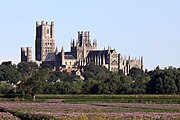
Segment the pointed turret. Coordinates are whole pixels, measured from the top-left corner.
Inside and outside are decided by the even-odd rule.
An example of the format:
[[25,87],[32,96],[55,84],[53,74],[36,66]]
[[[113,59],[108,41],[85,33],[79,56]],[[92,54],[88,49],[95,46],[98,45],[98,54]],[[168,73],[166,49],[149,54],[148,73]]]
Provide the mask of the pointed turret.
[[74,38],[73,41],[73,47],[77,46],[76,45]]
[[64,63],[64,50],[62,46],[61,53],[61,60],[62,58],[61,62],[62,60],[62,65],[66,65]]
[[58,53],[58,48],[56,47],[55,52],[56,56]]
[[144,65],[143,60],[143,56],[141,56],[141,69],[143,69],[143,63]]
[[126,65],[126,56],[124,56],[124,65]]
[[141,62],[141,58],[139,56],[138,61]]
[[97,48],[97,41],[98,40],[94,39],[93,44],[94,49],[96,50]]
[[130,62],[131,59],[130,54],[128,59]]
[[39,27],[39,21],[36,21],[36,27]]
[[110,52],[111,48],[108,44],[108,52],[109,50]]
[[71,44],[70,42],[71,47],[73,47],[73,43],[71,38]]
[[62,52],[64,52],[64,48],[62,46],[61,51]]

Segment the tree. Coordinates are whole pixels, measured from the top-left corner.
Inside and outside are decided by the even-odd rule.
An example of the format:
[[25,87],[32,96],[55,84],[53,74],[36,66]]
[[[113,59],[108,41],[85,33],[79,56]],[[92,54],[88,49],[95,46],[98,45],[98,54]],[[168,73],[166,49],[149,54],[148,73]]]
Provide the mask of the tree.
[[49,64],[43,63],[42,65],[41,63],[40,69],[43,69],[48,68],[53,71],[53,66]]
[[175,80],[176,85],[178,90],[177,89],[177,93],[180,93],[180,68],[176,69],[175,69],[174,73],[176,77]]
[[22,82],[19,87],[21,90],[22,94],[24,94],[26,96],[31,96],[35,101],[35,97],[37,92],[40,87],[41,87],[42,83],[46,82],[49,76],[49,70],[47,69],[44,69],[37,71],[31,76],[33,77],[30,77],[27,79],[23,81]]
[[116,79],[119,79],[119,75],[118,74],[114,74],[107,69],[106,67],[98,66],[91,64],[90,65],[85,67],[83,77],[84,75],[85,80],[85,84],[84,84],[83,88],[85,91],[83,92],[90,93],[101,93],[105,94],[114,93],[116,92],[116,88],[117,88],[115,81],[116,83]]
[[105,79],[104,82],[102,82],[101,86],[102,84],[101,88],[103,88],[101,91],[101,93],[111,94],[115,94],[117,91],[118,87],[118,83],[120,79],[120,78],[119,74],[115,73],[111,73],[111,76],[110,77]]
[[150,81],[150,76],[148,74],[144,73],[144,71],[140,69],[134,68],[133,68],[130,70],[129,77],[130,75],[133,80],[132,87],[132,92],[135,93],[142,93],[140,94],[145,93],[146,93],[147,86],[149,81]]
[[0,83],[0,94],[10,94],[15,93],[15,89],[12,84],[8,83]]
[[23,77],[23,79],[27,80],[27,79],[31,78],[34,73],[38,70],[38,65],[34,62],[20,62],[18,65],[18,71],[20,71],[22,73]]
[[93,94],[94,93],[98,93],[98,81],[91,78],[90,78],[87,80],[83,81],[83,87],[82,85],[83,89],[83,93]]
[[4,65],[0,65],[0,81],[5,81],[16,84],[20,79],[21,81],[21,73],[17,70],[15,65],[6,65],[2,64]]
[[83,75],[86,80],[91,78],[97,80],[103,81],[110,77],[111,73],[107,68],[100,66],[98,66],[91,64],[90,65],[85,67],[84,72],[84,74]]
[[172,67],[167,68],[163,69],[165,70],[157,69],[149,73],[151,77],[151,81],[149,82],[147,92],[150,93],[168,94],[173,94],[178,92],[178,87],[175,85],[177,85],[176,80],[178,80],[177,73],[176,69]]
[[133,79],[129,76],[122,75],[120,78],[120,80],[118,84],[117,93],[131,93],[132,91],[132,87]]

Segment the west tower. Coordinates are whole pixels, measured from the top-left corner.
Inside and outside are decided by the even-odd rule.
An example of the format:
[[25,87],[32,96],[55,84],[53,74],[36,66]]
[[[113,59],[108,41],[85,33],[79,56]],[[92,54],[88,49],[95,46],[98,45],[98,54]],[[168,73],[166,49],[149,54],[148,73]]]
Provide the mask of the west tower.
[[32,47],[21,47],[21,62],[30,62],[32,59]]
[[52,23],[50,25],[47,21],[46,23],[43,21],[42,20],[40,25],[38,21],[36,21],[36,31],[35,46],[35,60],[40,61],[44,61],[46,57],[49,52],[54,52],[55,48],[55,44],[54,31],[54,22],[50,22]]

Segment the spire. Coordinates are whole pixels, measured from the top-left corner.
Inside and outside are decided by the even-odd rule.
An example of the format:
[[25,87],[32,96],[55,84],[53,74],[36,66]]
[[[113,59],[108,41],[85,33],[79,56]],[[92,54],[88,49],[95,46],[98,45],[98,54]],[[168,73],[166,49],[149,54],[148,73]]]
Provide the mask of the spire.
[[94,39],[93,44],[94,49],[96,50],[97,48],[97,41],[98,40]]
[[126,56],[124,56],[124,60],[126,60]]
[[55,52],[56,56],[58,53],[58,48],[56,47]]
[[61,65],[65,65],[64,60],[64,50],[62,45],[61,54],[61,63],[62,61]]
[[73,38],[73,47],[77,46],[75,44],[75,40]]
[[64,49],[62,45],[61,52],[62,53],[64,53]]
[[128,59],[130,62],[131,59],[130,54]]
[[36,21],[36,27],[39,27],[39,21]]
[[72,39],[71,38],[71,43],[70,44],[72,48],[73,44]]
[[126,56],[124,56],[124,63],[125,67],[126,65],[127,60],[126,62]]
[[109,50],[110,52],[111,48],[108,44],[108,52]]
[[138,61],[141,62],[141,59],[139,55]]
[[143,69],[143,63],[144,65],[143,60],[143,56],[141,56],[141,69]]
[[141,56],[141,63],[143,66],[143,56]]

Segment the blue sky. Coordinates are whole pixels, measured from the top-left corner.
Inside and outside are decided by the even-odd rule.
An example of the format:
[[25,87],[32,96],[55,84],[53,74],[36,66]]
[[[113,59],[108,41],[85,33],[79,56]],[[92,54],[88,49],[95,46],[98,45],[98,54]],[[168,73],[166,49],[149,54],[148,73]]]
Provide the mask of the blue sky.
[[37,0],[31,0],[27,1],[23,0],[7,0],[1,1],[0,8],[0,17],[1,15],[0,24],[1,27],[0,32],[0,62],[10,60],[14,63],[20,62],[20,46],[29,46],[33,47],[33,58],[34,60],[35,28],[35,21],[54,21],[55,25],[55,39],[59,51],[63,45],[67,52],[70,48],[70,40],[77,37],[77,32],[83,30],[87,30],[91,32],[91,39],[97,39],[99,49],[107,48],[109,44],[113,48],[114,48],[123,55],[139,56],[144,55],[144,60],[145,68],[150,69],[154,69],[158,64],[161,67],[167,67],[169,66],[180,67],[180,53],[179,55],[180,47],[180,1],[178,0],[63,0],[53,0],[49,1]]

